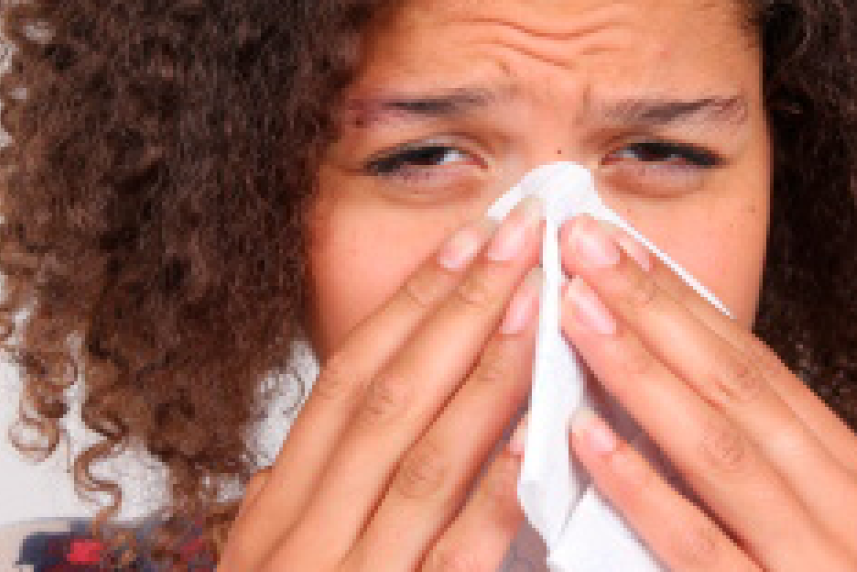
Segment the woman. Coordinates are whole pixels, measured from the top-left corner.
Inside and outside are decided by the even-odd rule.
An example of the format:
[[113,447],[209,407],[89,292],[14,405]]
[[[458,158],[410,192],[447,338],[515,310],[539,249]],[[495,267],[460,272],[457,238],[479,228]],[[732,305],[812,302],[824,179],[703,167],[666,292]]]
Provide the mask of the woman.
[[[586,415],[575,425],[572,445],[599,485],[663,561],[676,569],[851,569],[857,553],[847,520],[857,506],[857,443],[847,424],[854,422],[854,344],[855,201],[852,186],[856,146],[853,8],[819,0],[752,2],[542,0],[270,3],[270,2],[29,3],[7,9],[7,34],[20,48],[4,81],[4,121],[13,141],[4,152],[3,251],[9,348],[26,371],[28,413],[22,420],[42,431],[38,451],[52,451],[77,367],[85,377],[84,421],[104,439],[76,460],[75,480],[84,490],[120,493],[89,470],[124,445],[140,445],[170,469],[171,497],[155,557],[187,538],[190,523],[200,526],[222,570],[497,569],[521,522],[513,486],[521,455],[517,439],[475,480],[490,450],[527,395],[538,282],[539,209],[529,202],[498,230],[477,221],[488,204],[532,168],[560,157],[592,169],[604,200],[716,293],[736,317],[735,324],[713,313],[616,230],[578,219],[563,230],[564,264],[572,279],[564,306],[563,329],[604,385],[630,411],[683,473],[699,499],[694,505],[661,481],[598,420]],[[248,483],[237,515],[227,492],[257,470],[251,433],[266,398],[262,379],[285,368],[292,340],[308,339],[323,368],[273,466]],[[35,302],[15,340],[12,318]],[[798,379],[806,380],[842,417],[836,418]],[[794,372],[749,333],[752,326]]]

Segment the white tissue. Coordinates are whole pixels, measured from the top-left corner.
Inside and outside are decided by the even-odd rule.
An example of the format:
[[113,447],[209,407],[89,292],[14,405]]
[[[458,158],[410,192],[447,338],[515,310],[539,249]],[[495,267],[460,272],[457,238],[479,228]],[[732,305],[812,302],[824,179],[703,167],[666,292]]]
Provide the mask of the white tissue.
[[[529,173],[518,185],[499,198],[488,211],[488,217],[501,220],[525,197],[536,194],[544,203],[546,226],[542,255],[542,264],[545,280],[542,294],[524,460],[518,487],[519,500],[529,522],[542,538],[548,550],[548,568],[560,572],[654,571],[663,568],[613,509],[590,484],[590,479],[569,455],[569,428],[572,417],[583,406],[599,411],[623,437],[641,447],[651,459],[658,461],[656,451],[628,416],[613,402],[597,390],[597,386],[560,330],[560,291],[563,279],[558,241],[560,225],[569,218],[584,213],[619,226],[645,246],[703,297],[728,315],[728,310],[697,281],[602,202],[588,170],[574,163],[560,162],[542,166]],[[662,472],[670,471],[660,463]]]

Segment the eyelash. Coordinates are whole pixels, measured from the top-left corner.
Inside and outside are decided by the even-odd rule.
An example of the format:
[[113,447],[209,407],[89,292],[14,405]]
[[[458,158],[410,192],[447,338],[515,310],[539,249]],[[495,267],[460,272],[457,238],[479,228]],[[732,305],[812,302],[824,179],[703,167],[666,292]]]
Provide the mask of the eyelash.
[[[648,155],[649,159],[638,159],[643,166],[675,167],[682,169],[713,169],[723,164],[721,158],[715,153],[700,147],[686,144],[652,140],[633,143],[609,155],[605,160],[605,165],[612,165],[627,158],[628,152],[643,156]],[[467,157],[471,154],[448,145],[438,144],[405,146],[385,155],[371,159],[366,164],[365,171],[372,176],[398,178],[406,180],[431,176],[426,171],[443,164],[441,160],[451,151]]]
[[366,164],[366,171],[371,175],[381,177],[400,177],[405,179],[420,175],[425,175],[425,173],[415,173],[411,171],[424,171],[443,164],[431,160],[441,158],[451,151],[455,152],[463,156],[470,156],[470,154],[448,145],[438,144],[429,144],[427,145],[404,146],[386,155],[372,159]]
[[643,155],[647,153],[661,158],[660,160],[654,159],[647,160],[641,159],[641,163],[663,163],[673,165],[678,161],[687,166],[705,169],[709,169],[719,166],[722,162],[719,156],[713,152],[697,146],[675,143],[667,141],[643,141],[630,144],[620,150],[609,155],[606,161],[609,165],[612,161],[612,157],[634,150]]

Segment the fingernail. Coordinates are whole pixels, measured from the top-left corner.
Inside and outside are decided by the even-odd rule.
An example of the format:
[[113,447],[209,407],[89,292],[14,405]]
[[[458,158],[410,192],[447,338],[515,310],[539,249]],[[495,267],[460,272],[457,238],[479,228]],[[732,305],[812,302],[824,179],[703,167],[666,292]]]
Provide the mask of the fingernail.
[[646,272],[650,272],[653,266],[651,258],[651,254],[648,249],[632,237],[625,234],[618,234],[616,241],[621,249],[641,267]]
[[528,424],[528,415],[525,415],[520,421],[508,443],[508,450],[514,455],[521,457],[524,455],[527,432]]
[[583,444],[599,455],[607,455],[615,451],[618,447],[618,440],[616,436],[606,423],[602,420],[591,410],[587,408],[582,408],[577,411],[572,419],[571,425],[571,429],[574,436],[581,440]]
[[512,260],[522,252],[527,241],[528,233],[539,226],[543,217],[543,205],[541,199],[535,196],[530,196],[523,200],[509,215],[501,225],[499,230],[485,254],[489,259],[499,262]]
[[581,325],[602,335],[614,335],[617,330],[617,324],[609,311],[589,285],[577,275],[571,282],[567,290],[566,297],[573,307],[573,316]]
[[503,335],[515,335],[521,333],[530,323],[538,312],[539,302],[543,281],[543,272],[541,268],[534,268],[525,278],[510,303],[502,322],[500,330]]
[[595,268],[604,268],[615,265],[619,262],[621,255],[617,245],[596,221],[588,217],[583,217],[574,224],[570,238],[572,250],[586,264]]
[[441,249],[438,255],[438,263],[444,268],[451,271],[460,271],[471,263],[487,240],[491,237],[498,225],[495,220],[483,219],[477,223],[466,226],[453,234]]

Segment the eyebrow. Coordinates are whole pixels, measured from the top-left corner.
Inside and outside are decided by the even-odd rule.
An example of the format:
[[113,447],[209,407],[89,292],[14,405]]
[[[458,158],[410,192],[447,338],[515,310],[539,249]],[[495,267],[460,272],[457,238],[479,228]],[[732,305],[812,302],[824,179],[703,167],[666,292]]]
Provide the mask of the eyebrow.
[[[388,95],[348,100],[345,110],[353,117],[355,126],[366,128],[377,123],[423,121],[458,118],[489,108],[512,98],[512,89],[497,90],[463,87],[431,93],[412,95]],[[637,127],[661,127],[679,123],[695,123],[738,124],[745,122],[748,114],[748,105],[746,99],[739,95],[720,95],[686,99],[673,99],[665,97],[650,97],[628,98],[612,102],[589,103],[586,115],[598,118],[611,124],[630,125]]]
[[676,123],[722,123],[739,124],[746,121],[748,114],[748,105],[746,99],[738,95],[710,96],[692,99],[643,98],[622,100],[603,106],[597,114],[615,123],[654,127],[670,125]]
[[376,123],[397,120],[423,120],[452,118],[490,107],[508,96],[507,91],[473,87],[464,87],[445,90],[434,93],[414,95],[388,95],[348,100],[345,110],[354,116],[356,125],[364,127]]

